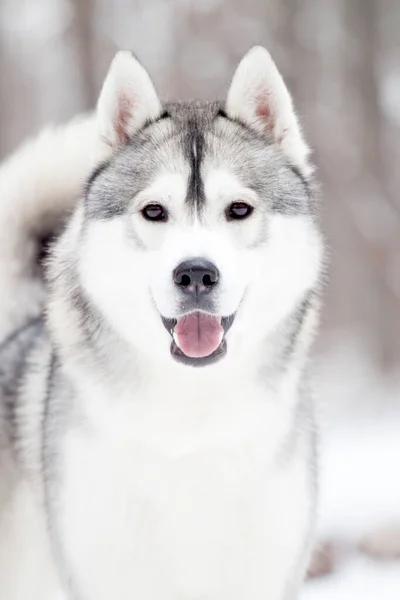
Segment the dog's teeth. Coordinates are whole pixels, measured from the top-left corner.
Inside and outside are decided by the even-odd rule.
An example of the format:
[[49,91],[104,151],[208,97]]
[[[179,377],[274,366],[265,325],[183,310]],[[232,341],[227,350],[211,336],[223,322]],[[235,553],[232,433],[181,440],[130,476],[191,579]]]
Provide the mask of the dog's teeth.
[[173,331],[172,334],[174,341],[177,347],[180,348],[177,334]]

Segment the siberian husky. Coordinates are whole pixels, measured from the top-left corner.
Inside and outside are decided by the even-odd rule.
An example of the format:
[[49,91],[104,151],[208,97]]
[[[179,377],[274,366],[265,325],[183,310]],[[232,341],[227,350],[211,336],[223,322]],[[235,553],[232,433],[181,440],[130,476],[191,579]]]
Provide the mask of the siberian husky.
[[[255,47],[240,62],[224,102],[161,103],[147,72],[130,52],[118,52],[110,68],[94,115],[42,134],[9,159],[0,170],[0,335],[1,452],[0,569],[1,598],[12,600],[290,600],[297,599],[309,558],[316,506],[316,432],[308,355],[318,319],[323,263],[323,245],[316,216],[316,187],[309,155],[286,86],[266,49]],[[36,262],[41,240],[61,227],[63,231],[49,251],[45,283]]]

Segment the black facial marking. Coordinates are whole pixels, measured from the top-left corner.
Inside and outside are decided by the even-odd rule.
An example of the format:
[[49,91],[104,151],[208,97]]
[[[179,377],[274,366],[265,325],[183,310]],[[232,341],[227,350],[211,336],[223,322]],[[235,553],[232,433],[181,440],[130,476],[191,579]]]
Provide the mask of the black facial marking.
[[158,122],[164,119],[170,118],[170,114],[168,110],[166,108],[154,122]]
[[248,131],[250,131],[246,125],[236,119],[231,117],[221,105],[216,114],[216,118],[220,117],[247,130]]
[[302,183],[305,189],[308,198],[311,198],[311,192],[309,183],[307,180],[298,168],[292,165],[290,165],[290,169],[295,176],[299,178]]
[[205,142],[203,133],[200,131],[197,121],[193,120],[188,122],[187,129],[187,139],[186,139],[188,158],[190,165],[190,172],[188,185],[187,202],[193,205],[194,208],[198,210],[204,205],[205,201],[204,185],[201,176],[201,166],[204,155],[204,150]]
[[106,161],[97,166],[91,174],[88,179],[85,186],[85,196],[87,196],[89,192],[92,185],[99,175],[109,166],[109,162],[107,161]]
[[216,117],[221,117],[230,120],[230,118],[226,112],[222,107],[220,107],[217,112]]
[[141,128],[137,131],[135,135],[143,134],[145,132],[150,128],[160,122],[166,119],[170,118],[170,113],[166,109],[162,111],[158,117],[149,119],[145,121]]

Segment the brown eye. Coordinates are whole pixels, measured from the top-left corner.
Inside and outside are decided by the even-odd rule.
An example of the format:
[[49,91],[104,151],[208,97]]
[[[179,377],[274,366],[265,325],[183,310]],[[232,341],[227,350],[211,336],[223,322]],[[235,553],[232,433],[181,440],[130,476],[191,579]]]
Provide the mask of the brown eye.
[[253,207],[243,202],[233,202],[228,208],[226,212],[226,216],[228,220],[240,220],[245,219],[251,215],[253,211]]
[[145,219],[151,221],[163,221],[163,222],[167,221],[167,213],[163,206],[155,203],[156,204],[150,204],[146,206],[142,209],[142,214]]

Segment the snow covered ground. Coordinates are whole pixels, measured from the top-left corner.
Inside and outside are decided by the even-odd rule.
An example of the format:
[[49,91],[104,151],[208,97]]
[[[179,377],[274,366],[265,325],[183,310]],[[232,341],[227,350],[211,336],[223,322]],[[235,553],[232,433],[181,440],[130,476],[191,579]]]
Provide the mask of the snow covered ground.
[[302,595],[301,600],[400,600],[400,561],[379,564],[364,557],[358,556],[352,556],[338,567],[337,573],[327,577],[308,583]]
[[335,570],[331,575],[307,583],[301,600],[400,600],[400,560],[386,561],[376,561],[362,555],[357,548],[362,538],[378,526],[393,522],[400,523],[400,382],[392,381],[390,386],[375,373],[373,367],[353,360],[347,354],[336,362],[336,368],[332,370],[333,356],[329,358],[330,365],[323,375],[322,384],[326,410],[321,445],[321,482],[320,535],[336,541],[338,559]]

